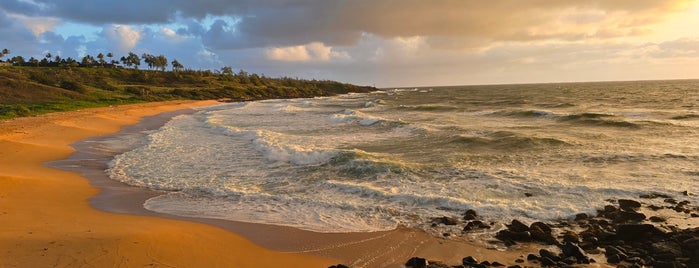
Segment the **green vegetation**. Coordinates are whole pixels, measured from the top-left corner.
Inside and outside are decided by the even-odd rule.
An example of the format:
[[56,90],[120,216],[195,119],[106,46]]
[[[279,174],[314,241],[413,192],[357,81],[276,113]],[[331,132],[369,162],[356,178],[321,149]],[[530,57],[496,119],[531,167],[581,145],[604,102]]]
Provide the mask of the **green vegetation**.
[[[7,66],[0,65],[0,120],[21,116],[32,116],[52,112],[113,105],[158,101],[177,100],[204,100],[243,101],[278,98],[292,98],[325,96],[355,92],[369,92],[377,88],[359,86],[331,81],[307,80],[287,78],[271,78],[241,71],[235,74],[230,67],[225,67],[220,71],[200,70],[187,70],[176,60],[172,61],[173,71],[164,71],[168,62],[165,56],[144,55],[145,60],[151,70],[139,70],[140,58],[131,52],[128,57],[122,57],[123,64],[132,68],[123,68],[114,60],[106,61],[102,53],[95,59],[87,55],[81,63],[52,57],[49,53],[41,62],[33,58],[29,62],[8,60],[13,65]],[[0,57],[9,55],[9,50],[1,51]],[[113,55],[109,52],[106,56],[111,59]],[[13,58],[19,61],[20,55]]]

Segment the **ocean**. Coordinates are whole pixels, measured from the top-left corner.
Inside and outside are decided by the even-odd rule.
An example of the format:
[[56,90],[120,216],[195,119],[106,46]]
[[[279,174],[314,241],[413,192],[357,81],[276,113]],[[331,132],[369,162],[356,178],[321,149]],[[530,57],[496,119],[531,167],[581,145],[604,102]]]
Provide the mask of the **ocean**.
[[147,200],[143,207],[149,210],[170,214],[289,226],[319,232],[367,232],[393,229],[400,225],[433,231],[431,218],[444,216],[460,218],[466,209],[474,209],[483,218],[497,223],[519,218],[525,222],[570,219],[578,213],[594,214],[612,199],[627,198],[636,199],[642,194],[657,193],[684,199],[683,192],[699,193],[699,81],[695,80],[466,86],[382,90],[377,92],[307,99],[285,99],[223,104],[199,109],[196,113],[177,116],[126,152],[115,157],[107,171],[110,178],[130,185],[162,191],[162,195]]

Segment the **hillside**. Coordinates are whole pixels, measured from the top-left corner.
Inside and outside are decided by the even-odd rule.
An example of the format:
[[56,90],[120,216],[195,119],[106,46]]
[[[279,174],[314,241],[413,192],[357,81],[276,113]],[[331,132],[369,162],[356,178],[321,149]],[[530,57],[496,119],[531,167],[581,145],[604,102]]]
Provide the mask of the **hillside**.
[[82,67],[49,67],[3,66],[0,70],[0,119],[22,116],[31,116],[50,112],[72,110],[84,108],[133,103],[184,99],[195,100],[217,99],[221,100],[240,101],[279,98],[291,98],[325,96],[354,92],[368,92],[377,89],[372,87],[359,86],[331,81],[305,80],[288,78],[272,78],[246,73],[242,71],[237,74],[223,74],[210,71],[155,71],[118,68]]

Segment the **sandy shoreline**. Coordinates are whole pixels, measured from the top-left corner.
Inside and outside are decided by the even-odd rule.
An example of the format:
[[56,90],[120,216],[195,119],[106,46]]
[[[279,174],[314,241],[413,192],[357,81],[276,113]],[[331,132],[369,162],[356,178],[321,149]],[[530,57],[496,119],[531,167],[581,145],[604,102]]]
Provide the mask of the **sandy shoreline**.
[[[81,140],[89,142],[106,134],[116,133],[126,126],[136,133],[142,128],[158,127],[173,114],[149,118],[144,126],[136,124],[144,117],[172,111],[184,111],[192,107],[215,104],[215,102],[166,102],[93,109],[5,121],[0,121],[0,194],[0,214],[4,227],[0,231],[0,267],[141,266],[212,267],[278,267],[327,267],[333,264],[341,263],[356,267],[401,267],[410,257],[419,256],[451,264],[460,263],[462,257],[469,256],[509,264],[514,260],[537,250],[524,246],[506,251],[496,251],[480,245],[437,238],[418,230],[403,228],[391,231],[370,233],[317,233],[287,227],[175,216],[155,213],[142,208],[143,201],[159,193],[131,187],[105,179],[104,168],[105,160],[95,158],[88,146],[77,144],[79,153],[67,158],[75,152],[69,145]],[[50,166],[74,167],[73,172],[59,170],[42,164],[53,160]]]

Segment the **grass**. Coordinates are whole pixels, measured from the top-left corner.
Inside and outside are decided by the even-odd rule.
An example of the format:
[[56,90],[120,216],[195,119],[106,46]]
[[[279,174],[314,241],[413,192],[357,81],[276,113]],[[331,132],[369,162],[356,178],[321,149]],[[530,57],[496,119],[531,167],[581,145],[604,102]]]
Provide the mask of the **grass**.
[[51,112],[75,110],[94,107],[145,102],[175,100],[202,100],[219,99],[236,101],[281,98],[291,98],[325,96],[354,92],[369,92],[377,88],[360,86],[330,81],[308,80],[285,78],[270,78],[253,74],[242,73],[231,75],[220,74],[209,71],[191,71],[169,72],[115,68],[89,68],[9,66],[0,68],[0,119],[5,119],[24,116],[33,116]]

